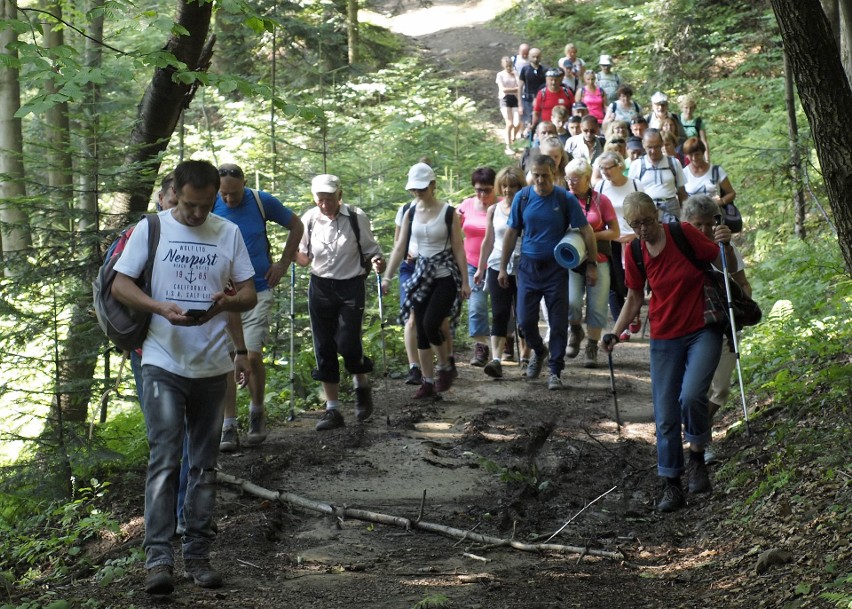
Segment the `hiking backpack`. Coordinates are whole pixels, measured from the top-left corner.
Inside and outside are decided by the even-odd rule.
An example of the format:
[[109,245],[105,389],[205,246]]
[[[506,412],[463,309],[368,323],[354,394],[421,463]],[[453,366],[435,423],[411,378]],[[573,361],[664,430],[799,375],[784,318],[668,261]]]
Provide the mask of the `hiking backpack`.
[[[112,286],[117,273],[114,268],[127,242],[127,238],[136,225],[124,230],[108,249],[104,261],[93,284],[93,303],[99,326],[113,344],[123,351],[131,351],[141,348],[147,335],[152,315],[132,309],[120,302],[112,295]],[[146,295],[151,296],[152,276],[153,267],[160,238],[160,217],[156,214],[147,214],[143,217],[148,221],[148,255],[146,264],[140,276],[135,282]]]

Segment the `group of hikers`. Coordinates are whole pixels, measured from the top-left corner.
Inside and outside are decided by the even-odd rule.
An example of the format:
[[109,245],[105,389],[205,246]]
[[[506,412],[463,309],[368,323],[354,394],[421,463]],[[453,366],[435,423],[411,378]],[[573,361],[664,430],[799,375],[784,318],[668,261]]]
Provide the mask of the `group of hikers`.
[[[247,387],[250,399],[246,445],[258,445],[266,439],[264,346],[268,341],[274,290],[293,264],[309,268],[308,304],[316,363],[311,376],[322,385],[326,407],[315,428],[322,432],[343,426],[338,355],[354,384],[354,418],[366,422],[375,408],[369,376],[374,366],[361,345],[367,277],[375,271],[385,295],[397,275],[408,365],[406,383],[417,386],[412,399],[433,400],[451,388],[457,377],[453,333],[466,301],[473,356],[470,363],[492,378],[503,377],[503,362],[517,358],[521,375],[531,383],[547,368],[547,390],[563,390],[565,362],[583,353],[583,366],[596,367],[599,350],[609,352],[640,330],[640,312],[646,301],[661,495],[656,508],[667,513],[687,504],[681,478],[686,472],[689,493],[709,493],[708,452],[713,414],[727,399],[733,366],[722,323],[705,316],[704,262],[722,270],[722,255],[733,278],[750,294],[741,256],[731,244],[732,228],[719,221],[721,208],[737,196],[723,171],[710,164],[705,129],[686,110],[691,100],[681,101],[681,116],[669,112],[667,95],[655,93],[651,117],[642,116],[631,98],[632,90],[613,74],[611,57],[601,55],[602,72],[592,79],[570,44],[558,68],[543,69],[540,50],[522,44],[517,57],[503,59],[506,74],[520,73],[516,90],[508,77],[498,79],[510,148],[517,128],[528,130],[533,139],[519,163],[500,168],[478,167],[471,174],[472,195],[455,207],[440,199],[436,174],[428,158],[411,165],[403,186],[412,198],[398,209],[393,250],[386,259],[362,210],[343,202],[344,187],[337,175],[318,174],[309,183],[314,205],[300,217],[269,193],[249,188],[241,166],[184,160],[162,183],[158,205],[161,226],[150,297],[135,284],[148,262],[147,221],[133,230],[117,264],[113,294],[129,307],[153,314],[149,332],[134,367],[150,448],[145,500],[146,592],[169,595],[174,588],[172,537],[180,534],[187,578],[204,587],[221,587],[222,579],[208,559],[216,528],[213,518],[218,454],[238,448],[236,388]],[[553,254],[568,231],[575,231],[585,250],[583,262],[568,271]],[[567,106],[579,97],[588,112],[579,118],[580,133],[563,139]],[[269,221],[289,230],[281,256],[273,256],[266,233]],[[543,89],[537,92],[531,74],[541,71]],[[600,141],[598,122],[607,124],[607,137]],[[619,101],[608,104],[613,87]],[[668,149],[665,134],[677,139]],[[633,108],[629,124],[622,118]]]

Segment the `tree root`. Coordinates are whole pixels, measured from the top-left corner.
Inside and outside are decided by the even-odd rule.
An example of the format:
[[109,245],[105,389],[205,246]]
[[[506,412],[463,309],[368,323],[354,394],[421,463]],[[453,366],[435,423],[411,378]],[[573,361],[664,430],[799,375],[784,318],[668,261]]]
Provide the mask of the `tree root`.
[[583,547],[544,543],[525,543],[514,540],[476,533],[420,520],[415,520],[366,510],[334,506],[333,504],[314,501],[289,492],[273,491],[226,473],[218,472],[218,481],[227,484],[235,486],[252,495],[264,499],[301,508],[305,510],[334,516],[340,519],[348,518],[400,527],[406,530],[417,529],[456,539],[467,540],[488,545],[492,547],[508,547],[527,552],[550,552],[602,557],[620,561],[625,558],[623,553]]

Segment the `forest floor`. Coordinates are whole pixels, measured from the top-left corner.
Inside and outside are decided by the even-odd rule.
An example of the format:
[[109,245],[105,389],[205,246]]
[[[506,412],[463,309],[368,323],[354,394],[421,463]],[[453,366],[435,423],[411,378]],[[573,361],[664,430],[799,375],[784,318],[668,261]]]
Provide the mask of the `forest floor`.
[[[613,553],[615,558],[548,551],[528,552],[339,516],[325,516],[247,493],[234,485],[221,484],[217,507],[218,535],[211,558],[226,580],[223,589],[206,591],[182,581],[169,599],[151,599],[142,592],[145,571],[139,563],[120,581],[104,587],[93,577],[78,580],[57,594],[101,607],[211,606],[248,608],[405,608],[418,607],[509,608],[574,607],[610,609],[644,607],[829,607],[800,586],[831,580],[824,562],[829,553],[849,560],[849,532],[821,526],[823,508],[849,495],[848,483],[809,486],[808,508],[780,497],[760,514],[743,509],[764,474],[766,423],[753,424],[755,436],[743,435],[736,406],[726,408],[716,426],[714,440],[723,462],[745,463],[740,474],[752,483],[735,487],[717,483],[712,494],[689,498],[688,508],[665,516],[654,511],[657,484],[647,340],[636,336],[616,349],[614,368],[623,429],[616,426],[609,371],[602,355],[598,369],[583,369],[581,359],[567,361],[564,391],[547,391],[545,379],[524,381],[516,365],[507,363],[503,380],[488,379],[480,369],[460,364],[460,378],[443,400],[427,403],[412,401],[414,389],[396,378],[375,378],[376,413],[366,424],[355,424],[350,401],[344,411],[347,427],[320,434],[313,429],[321,411],[300,413],[295,422],[274,421],[265,444],[220,457],[222,472],[271,490],[293,493],[316,501],[416,519],[503,538],[540,543],[570,522],[551,542]],[[487,25],[495,6],[436,2],[431,9],[446,29],[430,26],[416,7],[396,18],[397,29],[416,37],[414,42],[465,82],[464,92],[483,106],[483,115],[499,127],[494,80],[501,56],[513,53],[519,39]],[[132,544],[141,544],[144,471],[115,483],[111,495]],[[792,552],[776,565],[758,564],[762,553],[775,548]]]

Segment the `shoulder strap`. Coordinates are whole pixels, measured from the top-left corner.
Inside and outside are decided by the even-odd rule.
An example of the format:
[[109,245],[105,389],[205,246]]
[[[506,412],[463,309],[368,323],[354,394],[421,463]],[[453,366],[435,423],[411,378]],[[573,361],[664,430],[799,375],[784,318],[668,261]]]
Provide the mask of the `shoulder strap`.
[[359,258],[361,263],[363,267],[365,263],[364,255],[360,241],[360,229],[355,209],[351,206],[347,204],[343,204],[345,205],[349,216],[350,222],[355,238],[359,254]]
[[258,190],[254,189],[249,189],[253,196],[260,212],[261,216],[265,223],[266,219],[265,209],[259,196]]
[[647,168],[646,161],[646,155],[644,155],[640,157],[640,172],[638,178],[641,181],[646,172]]
[[529,197],[531,186],[525,186],[520,190],[521,197],[519,207],[519,212],[518,216],[520,224],[520,228],[523,229],[523,216],[525,208],[529,200]]
[[637,238],[632,241],[630,245],[632,252],[633,258],[636,265],[643,278],[647,280],[647,276],[642,255],[641,246],[641,240]]
[[634,192],[638,192],[639,190],[639,188],[636,180],[635,179],[631,179],[631,181],[634,187]]
[[161,228],[160,217],[156,214],[146,214],[146,218],[148,223],[148,256],[145,267],[144,274],[149,278],[152,276],[156,253],[160,238]]
[[450,244],[451,240],[454,217],[456,210],[451,204],[447,204],[445,211],[445,221],[447,228],[447,239],[445,243],[445,247]]
[[682,226],[680,222],[669,223],[670,233],[674,242],[683,255],[697,268],[703,271],[707,270],[709,264],[704,264],[697,260],[692,246],[689,242],[684,233]]
[[413,229],[413,222],[416,211],[416,205],[412,204],[412,202],[410,202],[405,205],[404,218],[406,214],[408,218],[408,233],[406,243],[405,254],[406,258],[408,255]]
[[598,189],[597,191],[599,195],[602,195],[603,193],[603,189],[605,180],[603,179],[601,179],[598,184]]
[[696,136],[700,136],[700,132],[702,127],[702,119],[703,118],[700,117],[696,118],[694,126],[696,131]]
[[711,177],[714,184],[718,185],[719,183],[719,166],[717,165],[713,165],[711,171]]
[[673,177],[676,189],[677,189],[681,186],[678,183],[677,175],[674,163],[672,157],[667,157],[668,161],[669,168],[673,175]]

